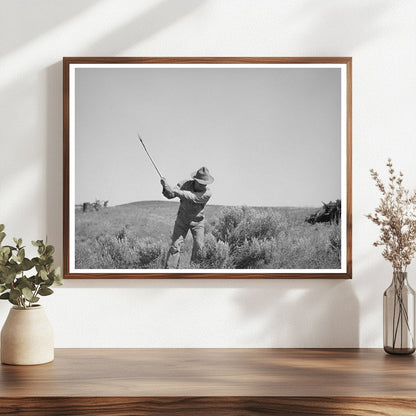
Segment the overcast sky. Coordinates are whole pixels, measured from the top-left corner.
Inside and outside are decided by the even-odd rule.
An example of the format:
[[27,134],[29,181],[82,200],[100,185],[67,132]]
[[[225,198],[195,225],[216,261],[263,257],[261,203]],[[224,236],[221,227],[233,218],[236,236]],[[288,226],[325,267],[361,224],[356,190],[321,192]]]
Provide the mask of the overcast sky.
[[205,68],[174,69],[170,68],[77,68],[75,96],[76,112],[75,149],[76,174],[75,183],[76,204],[97,199],[110,201],[111,206],[135,201],[163,199],[158,176],[138,141],[138,131],[162,173],[172,185],[187,177],[201,166],[207,166],[216,180],[210,187],[214,193],[209,204],[263,206],[320,206],[322,201],[334,200],[341,197],[341,70],[336,68],[297,69]]

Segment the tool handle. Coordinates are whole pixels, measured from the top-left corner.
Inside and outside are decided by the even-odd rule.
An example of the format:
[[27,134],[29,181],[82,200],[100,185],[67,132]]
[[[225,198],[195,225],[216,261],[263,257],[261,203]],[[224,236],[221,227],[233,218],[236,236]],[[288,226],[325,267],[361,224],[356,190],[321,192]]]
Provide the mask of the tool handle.
[[164,178],[163,177],[155,163],[147,150],[147,149],[143,141],[140,136],[140,134],[138,134],[138,137],[145,151],[149,158],[156,170],[160,178]]

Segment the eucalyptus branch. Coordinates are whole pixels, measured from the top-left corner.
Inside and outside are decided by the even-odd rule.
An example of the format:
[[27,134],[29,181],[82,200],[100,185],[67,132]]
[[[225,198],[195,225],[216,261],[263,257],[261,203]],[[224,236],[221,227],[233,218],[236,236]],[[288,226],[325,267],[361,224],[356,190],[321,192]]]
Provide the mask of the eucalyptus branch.
[[62,280],[60,268],[54,266],[54,260],[53,255],[55,250],[54,246],[45,243],[41,240],[32,241],[33,246],[37,248],[38,256],[31,258],[25,257],[25,248],[22,244],[22,239],[14,238],[15,246],[5,245],[1,245],[6,235],[4,232],[5,226],[0,223],[0,299],[8,300],[20,309],[32,308],[32,304],[37,302],[40,296],[46,296],[52,294],[53,290],[49,286],[62,284]]

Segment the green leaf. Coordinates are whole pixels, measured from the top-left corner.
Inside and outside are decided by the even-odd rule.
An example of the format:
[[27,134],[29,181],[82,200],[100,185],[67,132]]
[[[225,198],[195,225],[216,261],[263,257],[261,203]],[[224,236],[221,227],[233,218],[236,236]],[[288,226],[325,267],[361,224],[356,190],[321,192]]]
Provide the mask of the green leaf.
[[3,275],[3,284],[9,284],[13,283],[14,280],[16,276],[16,273],[14,271],[10,270],[8,272]]
[[46,246],[45,253],[46,256],[50,256],[54,254],[55,250],[55,247],[51,245],[47,245],[49,246]]
[[42,280],[46,281],[47,279],[48,281],[48,276],[47,272],[43,269],[41,270],[40,270],[39,274]]
[[31,263],[32,262],[34,266],[38,266],[40,262],[40,261],[39,257],[35,257],[31,259]]
[[21,263],[25,257],[25,251],[22,247],[18,252],[17,257],[19,261],[19,263]]
[[23,294],[25,298],[28,302],[33,303],[37,302],[40,298],[36,296],[34,296],[32,291],[28,288],[26,287],[22,289]]
[[21,265],[20,265],[23,271],[27,271],[32,269],[34,266],[34,265],[30,259],[26,258],[24,258],[21,263]]
[[54,284],[57,285],[61,285],[63,284],[63,280],[61,272],[61,268],[59,267],[58,267],[53,270],[54,278]]
[[45,252],[46,249],[42,241],[42,244],[38,246],[38,252],[41,257]]
[[0,299],[10,300],[8,301],[14,305],[18,305],[17,301],[15,300],[10,299],[10,292],[5,292],[7,293],[3,293],[0,295]]
[[17,287],[22,290],[25,288],[29,288],[31,291],[35,290],[36,287],[34,283],[29,280],[26,276],[23,276],[18,279]]
[[1,247],[0,250],[0,265],[4,265],[8,262],[10,255],[11,250],[7,247]]
[[3,232],[0,232],[0,245],[2,241],[3,241],[6,236],[7,235]]
[[39,246],[43,245],[43,241],[41,240],[35,240],[37,241],[32,241],[32,245],[39,247]]
[[44,286],[43,286],[39,289],[38,294],[42,296],[46,296],[50,295],[54,293],[53,290],[48,287]]
[[0,232],[4,231],[5,227],[5,225],[4,224],[0,224]]
[[2,293],[6,290],[8,289],[3,285],[0,285],[0,293]]
[[43,263],[44,265],[48,265],[50,267],[53,265],[54,259],[52,256],[45,256],[47,255],[43,256]]
[[3,253],[8,255],[9,254],[11,250],[9,246],[2,246],[4,247],[0,247],[0,253]]
[[29,289],[28,288],[24,288],[22,291],[25,298],[28,302],[33,303],[37,302],[40,298],[36,296],[34,296],[33,292]]
[[53,285],[54,283],[54,279],[49,273],[48,278],[48,280],[44,281],[43,280],[39,283],[43,286],[48,287]]
[[34,296],[32,290],[27,287],[24,287],[22,290],[22,292],[25,298],[30,302],[32,302],[31,300]]
[[34,283],[37,285],[44,283],[44,282],[38,274],[34,276]]
[[15,288],[10,290],[10,299],[13,300],[17,300],[21,295],[21,291],[19,289]]
[[13,237],[13,239],[15,243],[17,248],[21,248],[23,242],[22,238],[17,238]]

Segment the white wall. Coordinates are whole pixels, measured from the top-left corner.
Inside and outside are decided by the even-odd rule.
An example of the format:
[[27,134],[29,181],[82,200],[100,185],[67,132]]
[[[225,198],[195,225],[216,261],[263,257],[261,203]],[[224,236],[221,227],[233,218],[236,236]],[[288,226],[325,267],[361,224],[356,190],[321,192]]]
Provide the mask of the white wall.
[[[378,230],[363,216],[374,208],[378,197],[368,173],[370,166],[382,170],[388,155],[404,172],[408,186],[416,187],[415,153],[416,67],[416,2],[392,0],[204,0],[119,1],[115,0],[0,0],[0,221],[6,224],[9,233],[29,241],[48,235],[49,241],[58,245],[57,262],[62,260],[62,56],[353,56],[353,281],[297,280],[255,281],[237,280],[188,280],[68,281],[43,303],[55,328],[57,347],[382,347],[382,294],[391,279],[391,268],[372,245]],[[9,304],[0,303],[0,325],[6,317]],[[416,287],[414,266],[409,280]]]

